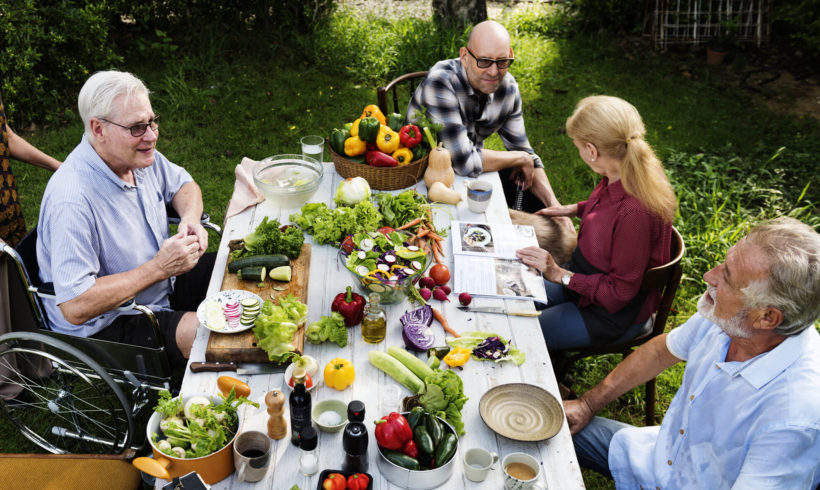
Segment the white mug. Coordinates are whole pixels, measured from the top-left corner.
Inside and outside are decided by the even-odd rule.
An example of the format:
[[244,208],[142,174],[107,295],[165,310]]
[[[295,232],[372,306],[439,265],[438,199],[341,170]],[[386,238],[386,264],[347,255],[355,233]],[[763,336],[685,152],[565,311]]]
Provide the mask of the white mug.
[[265,433],[257,431],[244,431],[239,434],[234,442],[233,450],[234,454],[234,465],[237,473],[237,477],[240,482],[257,482],[264,478],[269,466],[271,457],[271,442],[269,437]]
[[493,188],[492,184],[490,182],[482,180],[474,180],[469,182],[465,181],[465,185],[467,186],[467,202],[469,210],[474,213],[483,213],[489,205],[491,199]]
[[504,472],[504,488],[507,490],[526,490],[534,488],[546,490],[546,486],[540,481],[541,473],[541,464],[533,457],[525,453],[518,452],[509,454],[502,459],[502,468]]
[[498,460],[498,454],[479,448],[472,448],[465,452],[462,460],[464,473],[467,479],[474,482],[482,482],[486,478],[488,473]]

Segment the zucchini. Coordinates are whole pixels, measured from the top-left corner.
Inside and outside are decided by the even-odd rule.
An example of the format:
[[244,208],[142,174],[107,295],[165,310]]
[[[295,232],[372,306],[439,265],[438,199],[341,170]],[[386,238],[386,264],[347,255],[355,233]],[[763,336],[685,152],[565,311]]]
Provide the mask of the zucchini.
[[425,411],[423,407],[414,407],[405,418],[412,429],[414,429],[420,423],[424,426],[424,421]]
[[426,415],[425,426],[427,431],[433,442],[433,446],[437,448],[442,440],[444,434],[444,430],[442,425],[435,414],[429,413]]
[[381,449],[383,455],[391,462],[401,467],[412,470],[419,470],[420,466],[418,460],[397,451],[393,451],[385,449]]
[[430,455],[433,455],[436,450],[431,437],[424,425],[420,424],[413,429],[413,440],[420,451]]
[[424,380],[428,377],[434,375],[432,368],[413,354],[402,348],[395,346],[391,346],[387,349],[387,353],[398,360],[411,371],[422,380]]
[[267,269],[263,266],[257,267],[245,267],[237,271],[237,276],[240,280],[253,281],[263,282],[265,280]]
[[436,466],[440,467],[446,464],[451,459],[455,452],[457,447],[457,437],[451,433],[447,433],[436,448],[435,452],[434,461]]
[[265,267],[269,270],[290,264],[289,258],[285,255],[281,254],[275,254],[271,255],[261,255],[253,256],[232,260],[228,265],[228,272],[234,273],[247,267]]
[[448,354],[451,349],[449,346],[445,346],[441,347],[433,347],[427,350],[428,357],[435,357],[440,360],[444,358]]
[[385,353],[377,350],[371,350],[368,354],[368,359],[371,364],[384,372],[410,390],[413,394],[417,394],[424,388],[424,382],[420,379],[411,371],[396,359]]

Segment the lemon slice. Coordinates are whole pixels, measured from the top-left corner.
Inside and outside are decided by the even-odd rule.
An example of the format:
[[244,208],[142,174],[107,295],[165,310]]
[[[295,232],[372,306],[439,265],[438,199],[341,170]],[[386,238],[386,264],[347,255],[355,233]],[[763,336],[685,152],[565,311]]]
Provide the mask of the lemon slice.
[[292,270],[291,266],[287,265],[288,266],[283,266],[277,267],[271,270],[268,275],[269,278],[274,280],[288,282],[292,279]]
[[225,329],[226,323],[222,304],[216,301],[210,301],[205,308],[205,322],[209,329],[220,330]]

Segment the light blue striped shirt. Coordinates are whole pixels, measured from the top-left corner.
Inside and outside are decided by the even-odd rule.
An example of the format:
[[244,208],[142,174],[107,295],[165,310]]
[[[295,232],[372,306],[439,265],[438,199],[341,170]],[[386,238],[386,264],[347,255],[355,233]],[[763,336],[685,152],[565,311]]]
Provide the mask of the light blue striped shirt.
[[[170,202],[182,185],[192,181],[191,175],[156,151],[153,164],[148,168],[133,170],[136,186],[125,183],[107,166],[84,136],[81,142],[49,180],[41,205],[38,227],[37,253],[41,280],[54,283],[56,301],[43,300],[53,330],[80,336],[90,336],[100,331],[123,312],[113,311],[94,318],[82,325],[73,325],[67,321],[57,305],[77,297],[92,287],[98,277],[129,271],[153,258],[169,234],[165,204]],[[154,284],[136,295],[136,302],[157,310],[169,310],[168,294],[172,293],[173,283],[170,279]]]
[[609,463],[617,488],[708,489],[759,489],[763,488],[814,489],[820,478],[820,337],[813,325],[797,336],[789,337],[772,350],[743,362],[725,362],[730,338],[718,326],[696,314],[682,326],[669,333],[666,343],[672,355],[687,361],[682,383],[669,408],[660,427],[630,427],[617,432],[610,443]]

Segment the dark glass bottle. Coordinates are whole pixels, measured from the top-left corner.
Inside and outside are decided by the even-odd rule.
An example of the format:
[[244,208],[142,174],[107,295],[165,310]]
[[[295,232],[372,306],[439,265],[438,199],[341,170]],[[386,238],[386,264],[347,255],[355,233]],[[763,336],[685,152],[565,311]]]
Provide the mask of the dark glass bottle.
[[368,433],[364,421],[365,406],[361,401],[355,400],[349,403],[348,408],[348,418],[349,422],[344,429],[343,440],[343,448],[345,452],[345,457],[342,467],[343,471],[355,473],[363,473],[367,472],[369,466],[367,453],[368,441]]
[[289,402],[291,429],[291,442],[299,448],[300,444],[299,436],[301,431],[305,428],[311,426],[311,415],[312,405],[311,396],[305,389],[306,372],[304,368],[298,367],[293,370],[294,387],[289,397]]

